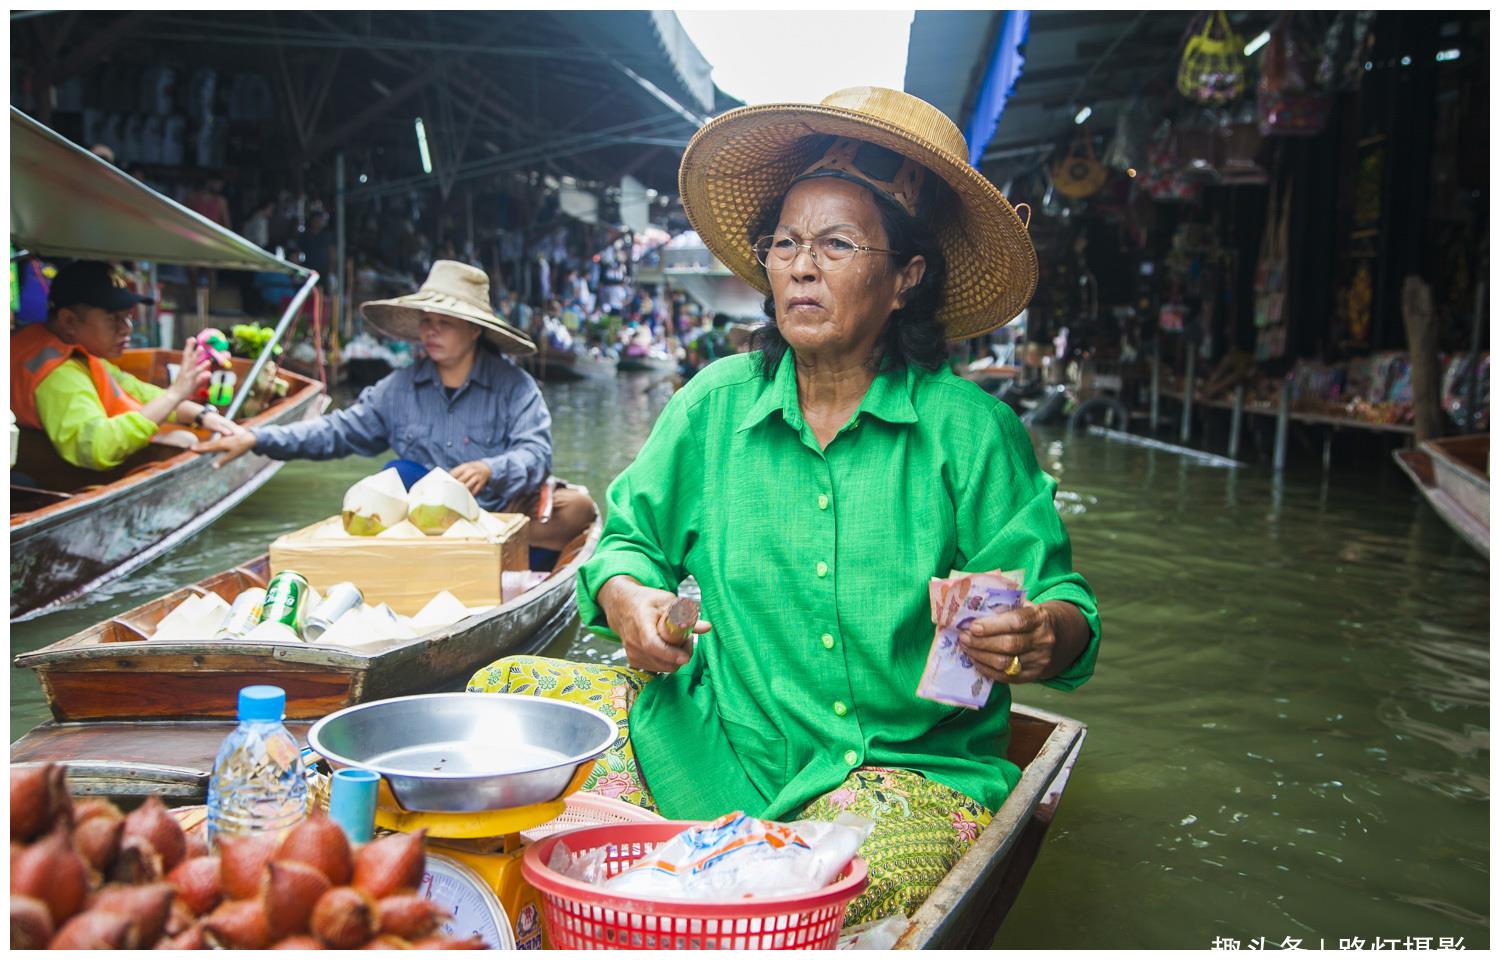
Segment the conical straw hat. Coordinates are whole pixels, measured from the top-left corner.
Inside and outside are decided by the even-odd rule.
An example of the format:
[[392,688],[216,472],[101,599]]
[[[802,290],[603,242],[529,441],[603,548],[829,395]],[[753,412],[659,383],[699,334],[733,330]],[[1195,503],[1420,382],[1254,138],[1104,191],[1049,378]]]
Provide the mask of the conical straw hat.
[[752,232],[794,181],[839,137],[876,144],[915,162],[948,184],[957,202],[939,206],[932,219],[949,268],[944,303],[937,316],[950,339],[965,339],[996,329],[1020,314],[1034,293],[1039,268],[1026,224],[996,187],[968,163],[968,147],[960,130],[937,108],[904,92],[876,87],[854,87],[838,91],[817,104],[756,105],[730,111],[705,125],[687,146],[679,173],[679,190],[687,216],[706,246],[733,272],[764,293],[771,292],[766,273],[754,255]]
[[416,293],[390,299],[361,303],[361,314],[383,334],[401,339],[418,340],[420,320],[424,313],[435,313],[467,321],[483,328],[487,337],[501,349],[517,355],[526,355],[536,352],[536,346],[524,332],[497,317],[489,306],[489,280],[485,272],[468,264],[447,260],[436,260],[433,264],[427,279]]

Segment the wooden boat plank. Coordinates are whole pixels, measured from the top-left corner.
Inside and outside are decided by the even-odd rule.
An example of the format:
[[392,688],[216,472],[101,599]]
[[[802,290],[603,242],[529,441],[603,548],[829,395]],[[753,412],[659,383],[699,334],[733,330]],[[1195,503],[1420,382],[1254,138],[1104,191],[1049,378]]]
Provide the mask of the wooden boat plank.
[[976,923],[963,933],[962,938],[955,936],[936,946],[972,949],[989,949],[1019,895],[1040,852],[1058,808],[1064,789],[1083,746],[1084,737],[1075,742],[1072,751],[1031,818],[1002,861],[997,872],[998,880],[992,881],[994,894],[979,898],[979,903],[988,903],[988,908],[976,911]]
[[198,670],[138,669],[127,674],[130,683],[122,683],[118,671],[51,671],[49,678],[49,702],[55,718],[84,721],[115,720],[134,718],[194,718],[235,716],[238,691],[247,685],[268,684],[283,688],[288,696],[287,716],[297,718],[319,717],[349,704],[353,674],[309,669],[268,669],[264,658],[238,669],[210,669],[211,663]]
[[1393,455],[1397,463],[1418,487],[1435,487],[1436,483],[1433,473],[1431,458],[1427,453],[1419,450],[1396,450]]
[[[1053,727],[1035,756],[1024,768],[1020,781],[985,830],[914,915],[895,949],[917,949],[972,946],[999,927],[994,917],[998,899],[1006,884],[1006,874],[1002,868],[1052,785],[1084,738],[1086,729],[1080,722],[1032,708],[1025,708],[1013,706],[1013,728],[1023,738],[1036,736],[1032,717]],[[1013,737],[1011,759],[1027,747]]]
[[1438,489],[1476,520],[1487,527],[1489,511],[1488,436],[1469,436],[1430,441],[1421,446],[1431,457],[1434,478]]
[[1442,519],[1472,547],[1485,558],[1489,558],[1489,530],[1487,518],[1477,517],[1454,499],[1437,484],[1430,456],[1424,451],[1399,450],[1392,453],[1396,463],[1412,480],[1417,489]]
[[[154,795],[171,800],[202,802],[206,796],[207,782],[219,746],[236,724],[232,721],[129,721],[125,722],[48,723],[34,729],[11,746],[11,764],[58,762],[67,765],[71,788],[76,794],[120,797]],[[290,720],[285,724],[302,745],[310,723]]]

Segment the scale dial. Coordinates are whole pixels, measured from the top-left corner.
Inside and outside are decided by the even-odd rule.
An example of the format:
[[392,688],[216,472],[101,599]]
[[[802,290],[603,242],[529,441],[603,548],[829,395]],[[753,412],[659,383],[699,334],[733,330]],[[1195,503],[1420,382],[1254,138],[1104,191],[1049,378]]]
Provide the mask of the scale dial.
[[515,950],[516,946],[511,922],[495,893],[477,872],[456,860],[428,850],[425,871],[419,891],[425,898],[441,905],[453,917],[440,926],[443,935],[456,938],[481,937],[489,949]]

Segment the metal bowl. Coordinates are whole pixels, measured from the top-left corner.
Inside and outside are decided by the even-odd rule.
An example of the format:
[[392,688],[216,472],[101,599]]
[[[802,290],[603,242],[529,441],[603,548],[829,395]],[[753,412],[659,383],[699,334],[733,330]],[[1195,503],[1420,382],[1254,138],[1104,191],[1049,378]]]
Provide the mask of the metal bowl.
[[320,720],[308,731],[308,744],[334,766],[353,766],[380,773],[403,809],[426,812],[475,812],[511,809],[560,799],[582,764],[590,764],[618,738],[617,726],[602,714],[582,706],[535,696],[469,693],[438,693],[386,699],[345,708]]

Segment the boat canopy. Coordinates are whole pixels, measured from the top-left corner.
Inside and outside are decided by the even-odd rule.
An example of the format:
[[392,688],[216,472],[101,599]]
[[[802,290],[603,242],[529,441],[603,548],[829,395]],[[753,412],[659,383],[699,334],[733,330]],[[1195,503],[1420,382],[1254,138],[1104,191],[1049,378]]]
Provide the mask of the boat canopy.
[[269,253],[244,238],[169,199],[12,107],[10,127],[10,225],[12,245],[40,255],[112,261],[137,260],[193,266],[311,276],[311,271]]

